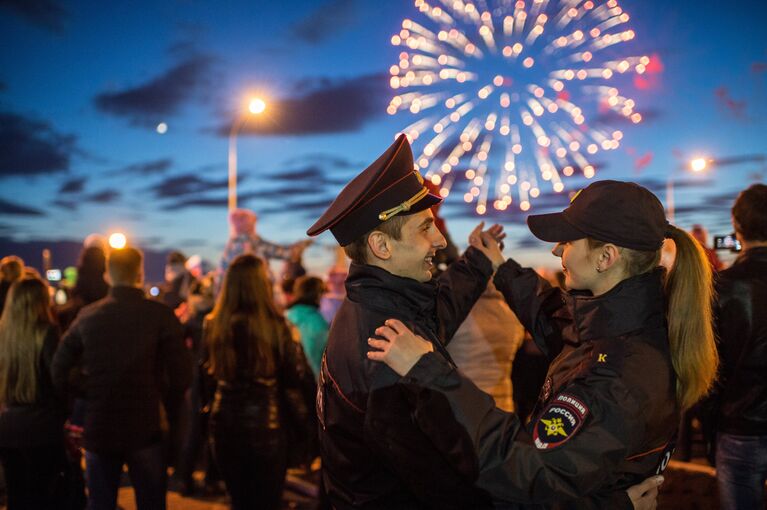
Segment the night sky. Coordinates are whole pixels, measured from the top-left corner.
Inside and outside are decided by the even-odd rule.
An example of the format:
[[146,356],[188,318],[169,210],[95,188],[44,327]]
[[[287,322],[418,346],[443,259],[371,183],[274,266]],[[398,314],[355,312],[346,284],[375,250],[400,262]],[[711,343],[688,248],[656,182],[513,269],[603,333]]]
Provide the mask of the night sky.
[[[0,244],[45,242],[52,247],[56,264],[56,247],[64,241],[81,241],[88,233],[121,231],[142,248],[158,251],[175,249],[217,260],[227,238],[226,208],[228,132],[250,93],[260,94],[269,104],[261,117],[246,122],[238,137],[239,203],[260,213],[259,233],[279,243],[298,240],[346,182],[380,154],[398,133],[418,117],[408,112],[386,115],[391,98],[390,69],[402,50],[389,43],[405,17],[426,24],[428,20],[407,0],[228,1],[100,2],[41,0],[1,0],[0,13]],[[675,223],[685,228],[700,222],[713,234],[730,233],[729,208],[737,192],[753,182],[765,182],[767,145],[767,5],[763,0],[729,2],[623,0],[619,5],[631,15],[630,27],[637,35],[622,48],[631,54],[652,56],[653,68],[625,86],[644,120],[638,124],[612,118],[611,126],[624,134],[619,149],[595,154],[596,179],[634,180],[651,188],[665,203],[668,178],[675,182]],[[503,223],[511,236],[506,253],[526,263],[558,265],[545,244],[534,240],[523,225],[526,214],[564,208],[571,193],[589,182],[583,177],[564,178],[565,192],[556,194],[542,182],[541,195],[529,211],[491,209],[486,219]],[[474,206],[463,203],[464,190],[457,184],[442,210],[453,238],[460,246],[478,217]],[[326,232],[306,254],[310,267],[320,272],[331,259],[332,236]],[[699,174],[692,174],[685,163],[698,156],[722,161]],[[426,139],[418,139],[413,146],[419,153]],[[164,134],[157,132],[160,122],[168,126]]]

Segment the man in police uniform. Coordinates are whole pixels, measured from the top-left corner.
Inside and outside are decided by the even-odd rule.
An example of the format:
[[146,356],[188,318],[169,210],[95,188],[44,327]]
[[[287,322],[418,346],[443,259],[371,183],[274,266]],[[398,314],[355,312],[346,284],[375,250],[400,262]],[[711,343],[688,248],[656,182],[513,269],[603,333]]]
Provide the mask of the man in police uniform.
[[329,229],[352,261],[346,284],[347,296],[333,321],[321,370],[317,404],[324,485],[333,506],[338,509],[478,508],[489,507],[488,495],[472,487],[477,466],[466,460],[472,458],[469,439],[453,446],[448,464],[431,442],[440,442],[439,432],[426,434],[415,424],[404,390],[395,384],[399,378],[389,367],[367,360],[368,339],[387,318],[397,318],[433,343],[435,349],[449,359],[445,346],[484,290],[493,271],[504,261],[498,243],[503,234],[497,225],[483,232],[481,224],[470,234],[468,251],[436,281],[431,281],[432,257],[446,242],[436,226],[430,209],[442,199],[429,193],[414,165],[411,149],[403,134],[374,162],[347,185],[318,221],[307,232],[311,237]]

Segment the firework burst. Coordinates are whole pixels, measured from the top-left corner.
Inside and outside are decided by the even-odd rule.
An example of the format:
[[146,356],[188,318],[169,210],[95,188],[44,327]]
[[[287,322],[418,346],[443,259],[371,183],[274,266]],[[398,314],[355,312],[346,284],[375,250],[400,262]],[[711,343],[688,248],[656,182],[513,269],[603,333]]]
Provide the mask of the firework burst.
[[556,193],[565,190],[563,178],[579,173],[591,179],[596,171],[590,160],[597,152],[618,149],[623,133],[607,125],[610,118],[624,118],[636,124],[643,120],[634,103],[617,88],[628,81],[624,75],[644,72],[651,59],[646,56],[624,56],[622,50],[636,35],[627,25],[631,17],[613,0],[602,2],[575,0],[473,0],[414,0],[423,20],[404,19],[401,32],[392,36],[391,43],[402,48],[398,63],[390,67],[390,87],[396,91],[387,109],[389,114],[410,115],[414,120],[402,130],[420,152],[416,164],[446,198],[461,173],[469,182],[463,200],[474,204],[478,214],[484,214],[490,206],[503,211],[514,204],[525,212],[546,184]]

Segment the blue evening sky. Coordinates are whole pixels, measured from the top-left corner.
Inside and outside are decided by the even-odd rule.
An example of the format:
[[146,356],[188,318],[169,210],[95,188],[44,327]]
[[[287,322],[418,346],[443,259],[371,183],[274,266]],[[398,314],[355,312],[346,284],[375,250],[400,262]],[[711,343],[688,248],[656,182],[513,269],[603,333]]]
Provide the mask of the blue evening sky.
[[[140,246],[156,250],[178,249],[216,260],[227,238],[226,205],[228,129],[250,90],[262,94],[270,104],[264,117],[244,128],[238,138],[241,204],[260,213],[259,232],[266,238],[283,243],[299,240],[344,183],[385,150],[397,132],[419,117],[408,112],[388,116],[385,109],[394,93],[389,87],[389,71],[403,49],[391,46],[390,37],[400,31],[404,17],[434,27],[408,0],[207,1],[195,0],[115,2],[39,0],[16,0],[0,4],[0,239],[18,242],[47,241],[54,249],[57,241],[80,240],[92,232],[123,231]],[[627,75],[621,93],[634,99],[645,120],[637,125],[617,119],[610,127],[624,132],[620,148],[595,155],[596,177],[645,182],[665,203],[667,179],[675,180],[676,223],[685,228],[700,222],[713,234],[729,233],[729,206],[739,190],[765,178],[767,146],[767,3],[757,0],[735,2],[623,0],[619,5],[629,13],[636,37],[618,48],[625,55],[653,55],[654,62],[639,89]],[[545,244],[532,240],[524,225],[525,214],[563,208],[569,193],[588,182],[583,177],[563,178],[566,190],[558,199],[542,181],[540,201],[525,213],[517,207],[490,213],[487,220],[502,222],[510,234],[507,253],[527,263],[557,265]],[[442,210],[453,238],[460,246],[479,217],[462,199],[467,187],[457,183]],[[309,265],[320,272],[331,259],[333,238],[326,232],[307,253]],[[701,176],[685,170],[685,162],[698,155],[736,163],[714,165]],[[426,137],[415,141],[416,156],[422,152]],[[156,131],[159,122],[168,124],[165,135]],[[501,172],[493,160],[487,174]]]

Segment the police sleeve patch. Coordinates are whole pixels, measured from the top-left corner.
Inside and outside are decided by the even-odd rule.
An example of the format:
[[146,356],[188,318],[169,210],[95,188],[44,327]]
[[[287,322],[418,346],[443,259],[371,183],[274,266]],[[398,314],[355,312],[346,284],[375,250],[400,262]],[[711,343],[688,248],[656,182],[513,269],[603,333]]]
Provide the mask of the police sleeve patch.
[[588,408],[580,399],[568,394],[563,393],[555,397],[542,412],[535,423],[533,433],[533,440],[536,447],[541,450],[548,450],[562,445],[575,436],[578,431],[582,426],[589,412]]

